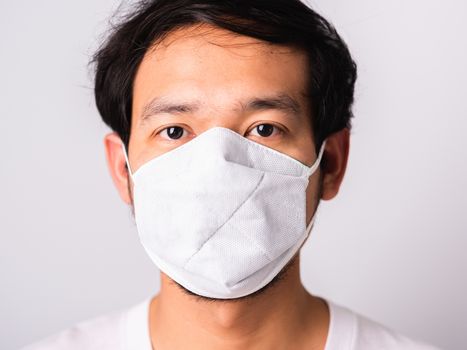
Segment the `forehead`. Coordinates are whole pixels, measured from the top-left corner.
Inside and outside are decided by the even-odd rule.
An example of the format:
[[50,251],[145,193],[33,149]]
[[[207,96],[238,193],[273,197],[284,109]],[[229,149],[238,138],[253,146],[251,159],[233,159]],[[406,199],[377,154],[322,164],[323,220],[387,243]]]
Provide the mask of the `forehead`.
[[222,108],[260,93],[265,94],[286,93],[305,103],[304,95],[307,86],[308,72],[308,56],[301,50],[292,47],[272,44],[207,25],[199,25],[193,27],[183,28],[171,33],[152,47],[145,55],[139,67],[134,81],[133,100],[133,116],[138,115],[146,101],[155,97],[176,96],[177,99],[197,99],[214,108]]

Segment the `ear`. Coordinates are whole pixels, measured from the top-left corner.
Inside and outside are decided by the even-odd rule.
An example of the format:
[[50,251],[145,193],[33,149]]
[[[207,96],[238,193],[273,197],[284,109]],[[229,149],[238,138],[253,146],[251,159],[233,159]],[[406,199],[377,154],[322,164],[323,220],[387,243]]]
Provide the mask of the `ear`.
[[326,200],[333,199],[337,194],[344,177],[345,171],[347,166],[350,143],[350,132],[348,128],[342,130],[331,135],[327,139],[321,168],[322,174],[322,190],[321,199]]
[[115,133],[111,133],[105,136],[104,141],[106,155],[108,168],[111,176],[120,196],[125,203],[132,205],[131,196],[129,192],[129,180],[125,157],[123,151],[122,146],[122,142],[119,136]]

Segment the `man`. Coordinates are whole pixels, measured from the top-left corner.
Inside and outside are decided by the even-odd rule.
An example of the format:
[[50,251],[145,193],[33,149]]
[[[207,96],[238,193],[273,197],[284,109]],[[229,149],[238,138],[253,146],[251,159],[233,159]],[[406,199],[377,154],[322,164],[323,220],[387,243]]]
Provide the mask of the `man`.
[[211,1],[207,0],[155,0],[143,2],[114,30],[95,56],[96,68],[95,94],[97,106],[103,120],[115,131],[104,138],[110,173],[122,199],[133,208],[139,235],[144,248],[161,271],[161,290],[154,298],[123,312],[82,323],[30,348],[35,349],[314,349],[336,350],[345,349],[434,349],[396,333],[345,308],[308,293],[300,281],[299,250],[309,235],[320,199],[329,200],[337,195],[347,165],[356,67],[345,44],[329,23],[298,0]]

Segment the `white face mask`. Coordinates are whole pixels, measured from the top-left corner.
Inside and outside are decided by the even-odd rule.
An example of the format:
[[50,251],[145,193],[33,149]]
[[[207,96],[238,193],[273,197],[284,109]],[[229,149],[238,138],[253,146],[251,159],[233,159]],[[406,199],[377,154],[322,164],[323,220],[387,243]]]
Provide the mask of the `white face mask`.
[[145,163],[134,174],[130,174],[134,184],[134,199],[135,219],[141,242],[153,262],[168,276],[192,292],[205,297],[224,299],[237,298],[248,295],[262,288],[271,281],[298,251],[310,232],[314,219],[306,227],[306,190],[309,178],[318,168],[324,149],[324,142],[314,164],[309,167],[286,155],[250,140],[226,128],[214,127],[186,143]]

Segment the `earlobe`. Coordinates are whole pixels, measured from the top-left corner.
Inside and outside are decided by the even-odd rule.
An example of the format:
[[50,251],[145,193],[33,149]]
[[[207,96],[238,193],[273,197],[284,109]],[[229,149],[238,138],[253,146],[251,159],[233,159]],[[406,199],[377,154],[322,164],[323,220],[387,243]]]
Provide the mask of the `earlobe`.
[[115,133],[111,133],[105,136],[104,141],[106,155],[108,168],[113,181],[118,191],[120,196],[124,202],[130,205],[131,203],[131,196],[129,192],[129,180],[128,171],[126,166],[126,162],[122,147],[122,142],[119,136]]
[[321,199],[326,200],[333,199],[337,194],[342,183],[345,173],[347,165],[350,145],[350,132],[348,128],[342,130],[331,135],[327,138],[321,171],[322,171],[322,192]]

